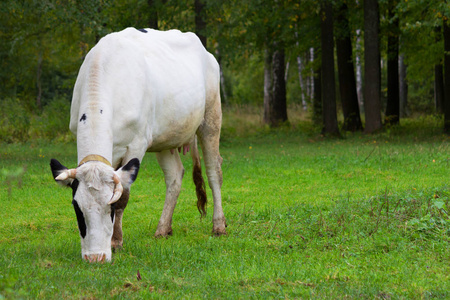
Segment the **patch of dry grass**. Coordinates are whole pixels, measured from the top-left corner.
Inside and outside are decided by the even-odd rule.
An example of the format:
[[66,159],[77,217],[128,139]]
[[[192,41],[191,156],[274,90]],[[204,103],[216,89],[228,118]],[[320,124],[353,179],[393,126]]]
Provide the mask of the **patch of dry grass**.
[[[263,121],[264,109],[262,105],[258,106],[252,105],[224,105],[222,109],[223,111],[223,125],[222,127],[225,134],[230,134],[240,137],[252,135],[266,128]],[[291,126],[295,126],[300,123],[305,122],[310,120],[310,112],[303,110],[301,105],[297,104],[290,104],[288,107],[288,124]]]

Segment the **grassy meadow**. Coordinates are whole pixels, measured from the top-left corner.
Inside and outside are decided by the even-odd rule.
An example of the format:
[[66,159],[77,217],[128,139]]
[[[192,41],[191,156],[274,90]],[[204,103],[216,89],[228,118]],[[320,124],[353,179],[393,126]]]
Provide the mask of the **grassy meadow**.
[[235,108],[225,112],[221,146],[224,180],[222,192],[228,235],[217,238],[211,236],[212,197],[206,219],[201,219],[196,207],[195,189],[191,179],[192,165],[189,156],[183,157],[186,173],[173,220],[173,236],[166,239],[153,238],[163,206],[165,187],[162,173],[153,154],[147,154],[142,164],[137,180],[132,187],[130,201],[124,215],[124,249],[114,253],[112,263],[89,264],[81,260],[80,240],[74,212],[71,203],[71,190],[62,188],[54,183],[49,166],[49,158],[56,158],[69,167],[76,167],[76,144],[72,142],[31,141],[23,144],[0,144],[0,299],[108,299],[112,298],[141,299],[155,298],[214,299],[299,299],[303,298],[324,299],[450,299],[450,183],[449,179],[450,139],[441,133],[443,119],[431,117],[402,121],[402,126],[385,130],[377,135],[347,134],[341,139],[326,139],[299,115],[291,115],[292,125],[275,130],[261,128],[258,111],[247,108]]

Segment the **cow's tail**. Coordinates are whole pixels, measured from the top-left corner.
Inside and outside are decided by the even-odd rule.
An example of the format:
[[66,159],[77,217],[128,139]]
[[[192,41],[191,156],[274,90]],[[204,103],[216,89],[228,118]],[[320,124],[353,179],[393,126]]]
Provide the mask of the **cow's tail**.
[[202,174],[200,157],[197,142],[197,136],[194,136],[194,139],[191,145],[191,156],[193,160],[193,180],[196,188],[197,200],[197,207],[202,217],[206,216],[207,194],[206,196],[205,183]]

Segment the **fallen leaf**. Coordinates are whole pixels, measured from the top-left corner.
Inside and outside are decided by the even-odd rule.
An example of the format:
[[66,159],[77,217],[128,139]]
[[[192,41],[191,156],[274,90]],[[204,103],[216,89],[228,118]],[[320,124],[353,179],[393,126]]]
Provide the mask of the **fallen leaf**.
[[138,281],[142,279],[140,273],[138,269],[137,274],[137,279]]

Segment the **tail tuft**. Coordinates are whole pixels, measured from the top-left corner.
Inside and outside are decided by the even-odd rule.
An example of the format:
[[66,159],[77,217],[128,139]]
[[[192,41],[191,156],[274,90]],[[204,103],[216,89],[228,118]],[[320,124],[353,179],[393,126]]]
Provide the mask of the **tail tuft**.
[[193,178],[196,189],[197,199],[197,207],[201,215],[201,217],[205,217],[206,215],[206,211],[207,197],[205,189],[205,183],[203,178],[200,164],[194,164],[193,174]]
[[200,158],[197,145],[197,141],[196,136],[193,143],[191,150],[191,154],[193,161],[193,179],[196,189],[197,199],[197,207],[201,215],[201,217],[205,217],[207,213],[206,209],[207,203],[207,198],[205,184],[202,174]]

